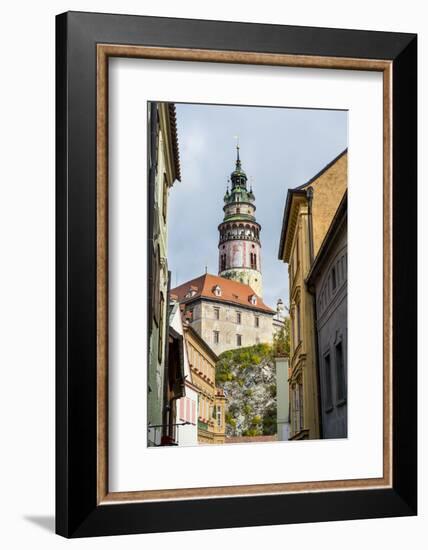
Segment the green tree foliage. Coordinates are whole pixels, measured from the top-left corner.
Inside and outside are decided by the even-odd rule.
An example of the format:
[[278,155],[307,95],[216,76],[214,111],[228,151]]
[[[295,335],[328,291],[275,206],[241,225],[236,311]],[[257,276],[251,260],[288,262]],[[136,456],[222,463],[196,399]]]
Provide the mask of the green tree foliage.
[[290,321],[289,317],[284,319],[284,327],[278,332],[274,335],[273,346],[273,355],[279,357],[285,357],[289,358],[290,354]]
[[276,402],[274,407],[272,406],[266,409],[265,413],[262,420],[262,435],[274,435],[277,431],[277,413]]

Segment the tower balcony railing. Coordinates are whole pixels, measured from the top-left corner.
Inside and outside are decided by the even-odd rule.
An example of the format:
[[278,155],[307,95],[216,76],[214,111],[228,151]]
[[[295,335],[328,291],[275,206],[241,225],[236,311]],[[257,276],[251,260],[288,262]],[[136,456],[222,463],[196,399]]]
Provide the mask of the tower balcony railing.
[[247,240],[255,242],[259,244],[260,244],[260,240],[259,237],[250,235],[224,235],[220,236],[220,243],[222,243],[231,240]]

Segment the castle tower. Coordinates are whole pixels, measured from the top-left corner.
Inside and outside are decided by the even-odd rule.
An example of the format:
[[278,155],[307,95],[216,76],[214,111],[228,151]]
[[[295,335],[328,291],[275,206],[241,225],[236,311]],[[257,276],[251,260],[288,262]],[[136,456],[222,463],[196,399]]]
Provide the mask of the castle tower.
[[219,275],[249,285],[259,297],[262,297],[261,249],[260,238],[261,226],[256,222],[255,213],[255,197],[251,188],[247,190],[247,176],[242,169],[239,154],[239,145],[237,145],[237,156],[235,169],[231,175],[231,189],[227,188],[224,198],[224,215],[223,222],[218,226],[219,234]]

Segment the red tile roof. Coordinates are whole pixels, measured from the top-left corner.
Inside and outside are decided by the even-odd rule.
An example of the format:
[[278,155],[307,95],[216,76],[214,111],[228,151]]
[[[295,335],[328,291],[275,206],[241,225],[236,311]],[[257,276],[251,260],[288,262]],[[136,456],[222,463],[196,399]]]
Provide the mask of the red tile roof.
[[[216,301],[229,303],[248,308],[274,314],[275,312],[263,302],[261,298],[257,296],[257,301],[254,306],[251,302],[251,297],[256,295],[252,288],[248,285],[221,277],[209,274],[205,274],[170,290],[172,295],[177,295],[179,303],[186,302],[190,302],[200,298],[205,298]],[[214,292],[214,288],[218,285],[221,289],[221,296],[217,296]],[[187,296],[192,289],[195,294]]]

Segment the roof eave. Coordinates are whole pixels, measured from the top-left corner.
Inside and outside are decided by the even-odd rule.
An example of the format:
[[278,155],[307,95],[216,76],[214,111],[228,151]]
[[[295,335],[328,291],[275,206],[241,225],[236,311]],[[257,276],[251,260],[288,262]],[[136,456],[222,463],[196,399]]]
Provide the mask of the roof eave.
[[278,254],[278,259],[285,261],[284,254],[284,250],[287,238],[288,233],[288,229],[293,200],[294,197],[297,196],[306,197],[306,191],[299,189],[289,189],[287,193],[287,197],[285,206],[284,211],[282,227],[279,247]]
[[172,143],[173,154],[175,174],[175,178],[177,181],[181,181],[181,174],[179,152],[179,148],[177,127],[176,108],[174,103],[169,103],[168,105]]

